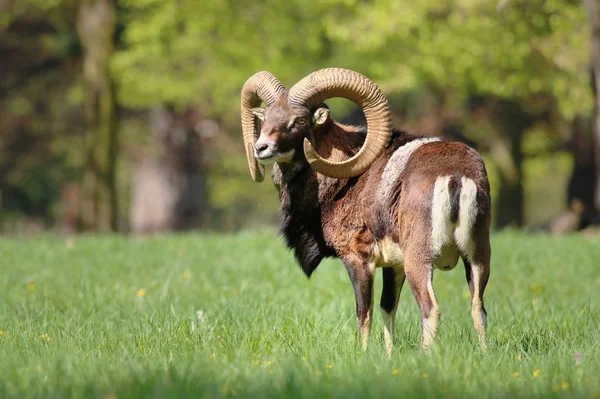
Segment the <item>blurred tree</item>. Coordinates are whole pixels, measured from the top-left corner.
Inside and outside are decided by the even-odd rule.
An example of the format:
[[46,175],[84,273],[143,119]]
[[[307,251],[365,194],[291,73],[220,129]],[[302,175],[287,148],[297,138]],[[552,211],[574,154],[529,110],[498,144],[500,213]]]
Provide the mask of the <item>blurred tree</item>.
[[[156,151],[147,151],[134,168],[136,174],[143,173],[149,186],[136,182],[132,199],[132,229],[141,218],[134,209],[151,183],[162,182],[164,215],[178,215],[177,209],[167,207],[178,202],[174,198],[187,198],[194,193],[198,209],[208,210],[208,200],[220,219],[219,228],[235,228],[251,214],[260,215],[259,209],[248,213],[249,208],[273,199],[271,188],[252,184],[248,176],[239,139],[239,90],[247,78],[260,69],[271,69],[285,82],[292,82],[323,64],[328,49],[319,20],[320,1],[308,7],[300,0],[286,1],[268,0],[248,3],[241,7],[237,1],[206,0],[201,2],[189,0],[121,0],[125,28],[123,35],[123,44],[115,56],[113,66],[119,89],[118,94],[120,103],[132,109],[152,109],[152,119],[183,127],[184,115],[191,113],[198,116],[197,126],[211,124],[211,119],[218,119],[222,131],[230,131],[235,139],[220,136],[212,142],[221,155],[212,159],[215,169],[205,188],[199,174],[206,172],[202,148],[203,140],[197,141],[202,129],[190,126],[172,134],[153,134],[153,146],[160,148]],[[167,177],[164,170],[150,165],[181,165],[182,154],[165,137],[183,137],[181,132],[187,132],[182,140],[196,143],[195,152],[186,156],[188,160],[195,153],[197,169],[169,167],[178,177]],[[198,184],[197,189],[185,192],[177,180]]]
[[150,123],[151,141],[156,145],[153,152],[150,148],[136,149],[133,166],[132,197],[130,216],[130,230],[136,234],[145,234],[168,231],[180,231],[198,227],[203,225],[209,210],[206,171],[203,154],[204,144],[203,136],[212,134],[208,130],[219,128],[214,121],[212,125],[205,121],[201,122],[200,115],[191,108],[182,113],[163,107],[154,107],[150,112]]
[[[207,201],[219,221],[216,227],[236,228],[243,224],[272,220],[276,199],[269,185],[255,185],[249,180],[239,137],[239,89],[247,78],[259,70],[272,70],[286,85],[321,67],[340,66],[355,69],[375,79],[388,95],[402,124],[427,134],[449,133],[491,154],[491,174],[497,177],[496,226],[523,223],[524,183],[527,158],[561,149],[572,140],[568,127],[576,116],[586,115],[593,103],[588,84],[589,31],[584,6],[575,0],[502,0],[493,2],[428,0],[419,2],[387,0],[313,0],[309,8],[304,0],[262,0],[242,4],[233,0],[119,0],[115,7],[115,0],[11,0],[9,14],[0,10],[0,48],[3,52],[0,87],[2,141],[0,145],[0,188],[4,193],[4,207],[25,204],[49,220],[61,212],[55,211],[57,198],[76,203],[78,188],[68,183],[82,179],[86,185],[86,225],[114,227],[116,214],[115,185],[132,184],[130,221],[140,203],[162,189],[150,189],[152,180],[171,190],[164,210],[182,220],[166,224],[182,226],[186,217],[196,225],[206,222]],[[211,139],[208,151],[203,131],[215,119],[222,133]],[[120,111],[119,147],[125,150],[115,173],[117,107]],[[85,26],[99,21],[102,15],[107,26],[99,32],[86,32]],[[121,189],[120,203],[125,209],[130,194]],[[136,178],[157,169],[152,178]],[[87,164],[85,180],[78,169]],[[81,103],[85,110],[85,121],[80,120]],[[108,4],[109,13],[99,12]]]
[[[78,40],[73,25],[76,8],[72,2],[46,1],[31,1],[27,2],[15,1],[0,2],[0,53],[2,57],[0,64],[0,113],[0,190],[3,198],[0,215],[5,227],[12,231],[34,225],[44,228],[53,223],[61,211],[56,202],[67,182],[79,179],[76,170],[79,163],[80,129],[77,86],[79,81]],[[70,220],[65,228],[70,231],[77,229],[77,220]]]
[[525,133],[535,120],[525,112],[521,104],[517,101],[499,98],[487,95],[483,99],[488,124],[487,128],[488,134],[487,140],[490,154],[495,162],[498,173],[499,187],[496,203],[501,205],[495,208],[495,227],[502,228],[512,225],[521,226],[524,220],[524,209],[523,164],[524,156],[521,144]]
[[485,128],[466,129],[466,134],[481,145],[490,148],[500,176],[499,199],[502,203],[496,207],[496,227],[512,224],[520,225],[523,219],[522,140],[528,128],[535,124],[548,122],[548,116],[558,114],[563,119],[572,120],[576,113],[589,111],[592,102],[586,80],[587,55],[580,50],[588,44],[585,13],[580,3],[569,0],[524,0],[485,2],[466,0],[413,2],[388,0],[373,2],[347,2],[351,7],[339,6],[326,20],[327,32],[338,46],[345,46],[337,59],[342,60],[348,51],[359,55],[346,63],[378,79],[386,90],[413,90],[429,86],[444,88],[463,109],[468,109],[472,98],[489,98],[488,104],[503,104],[497,117]]
[[595,97],[594,118],[594,126],[593,130],[594,134],[594,148],[596,169],[595,190],[595,198],[596,210],[600,213],[600,94],[600,5],[600,1],[596,0],[585,0],[585,4],[588,12],[591,34],[591,44],[590,48],[591,54],[591,63],[593,78],[593,89]]
[[83,195],[81,203],[81,215],[84,229],[104,232],[117,230],[117,200],[115,174],[118,145],[117,147],[116,105],[113,81],[110,70],[110,63],[114,50],[115,33],[117,21],[116,0],[81,0],[77,17],[77,31],[83,51],[83,75],[85,83],[85,98],[84,105],[87,136],[87,157],[86,168],[83,180]]
[[217,111],[237,121],[239,106],[239,91],[246,79],[259,70],[266,69],[274,71],[281,80],[289,84],[329,62],[330,46],[320,19],[330,6],[328,1],[321,0],[313,2],[309,8],[302,0],[281,1],[277,0],[265,0],[246,3],[243,7],[235,0],[207,0],[200,2],[192,0],[122,0],[120,4],[124,11],[124,45],[116,55],[113,66],[119,81],[119,97],[121,102],[131,108],[140,108],[168,103],[180,108],[191,103],[202,107],[205,113]]

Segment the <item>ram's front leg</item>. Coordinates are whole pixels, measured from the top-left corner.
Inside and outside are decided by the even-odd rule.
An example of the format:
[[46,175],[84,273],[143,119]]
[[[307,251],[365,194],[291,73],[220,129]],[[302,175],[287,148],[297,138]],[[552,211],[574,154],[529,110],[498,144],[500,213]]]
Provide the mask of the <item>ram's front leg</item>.
[[372,263],[366,262],[344,261],[345,265],[354,289],[356,301],[356,310],[360,342],[363,350],[366,350],[368,343],[372,323],[373,307],[374,266]]

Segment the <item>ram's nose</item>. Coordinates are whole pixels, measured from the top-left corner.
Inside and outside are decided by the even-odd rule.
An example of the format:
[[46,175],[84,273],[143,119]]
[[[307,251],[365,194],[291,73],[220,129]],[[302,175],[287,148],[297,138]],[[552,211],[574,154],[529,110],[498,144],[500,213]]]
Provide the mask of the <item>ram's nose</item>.
[[257,142],[255,148],[255,157],[258,158],[263,158],[267,155],[269,147],[270,146],[266,143],[261,143]]
[[255,145],[255,149],[254,153],[256,160],[265,160],[271,158],[275,153],[276,144],[272,141],[266,140],[262,140],[259,138]]

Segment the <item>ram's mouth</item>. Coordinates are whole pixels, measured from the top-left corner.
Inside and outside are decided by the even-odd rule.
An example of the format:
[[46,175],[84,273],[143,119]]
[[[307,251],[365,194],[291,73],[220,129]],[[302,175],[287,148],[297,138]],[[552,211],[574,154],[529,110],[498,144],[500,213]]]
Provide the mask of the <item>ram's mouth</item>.
[[262,154],[262,156],[258,156],[255,151],[255,157],[258,162],[263,165],[267,165],[272,164],[278,162],[291,162],[293,158],[295,151],[291,150],[286,152],[280,153],[278,152],[266,154]]
[[270,155],[261,157],[255,156],[256,160],[261,164],[266,165],[276,162],[277,154],[272,154]]

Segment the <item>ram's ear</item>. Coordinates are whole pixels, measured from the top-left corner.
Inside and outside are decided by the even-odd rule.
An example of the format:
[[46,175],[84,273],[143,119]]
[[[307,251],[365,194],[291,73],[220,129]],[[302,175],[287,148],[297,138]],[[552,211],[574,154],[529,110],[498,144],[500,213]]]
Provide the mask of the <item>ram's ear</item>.
[[251,112],[262,121],[264,122],[265,118],[265,109],[260,107],[256,107],[251,109]]
[[316,109],[313,113],[312,118],[313,124],[318,126],[323,124],[328,121],[328,120],[330,116],[330,110],[325,105],[324,107],[320,107]]

